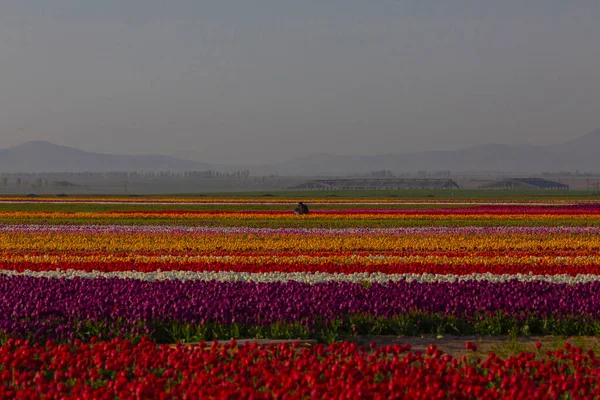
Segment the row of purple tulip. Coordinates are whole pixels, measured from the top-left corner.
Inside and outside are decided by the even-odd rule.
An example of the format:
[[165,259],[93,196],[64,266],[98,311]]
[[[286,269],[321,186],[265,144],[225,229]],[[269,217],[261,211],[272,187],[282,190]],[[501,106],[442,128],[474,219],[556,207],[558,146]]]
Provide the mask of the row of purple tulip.
[[385,284],[327,283],[310,285],[296,282],[276,283],[260,283],[197,281],[145,281],[121,279],[53,279],[26,277],[0,277],[0,332],[9,336],[70,339],[82,333],[77,330],[92,329],[92,324],[105,323],[123,332],[150,333],[158,320],[161,324],[173,322],[196,325],[214,324],[225,325],[259,326],[277,323],[300,323],[309,328],[318,321],[333,321],[355,315],[367,315],[377,318],[393,318],[403,315],[435,315],[461,319],[471,323],[500,314],[513,319],[574,318],[583,322],[600,321],[600,282],[572,285],[513,281],[498,283],[474,281],[434,283],[398,282]]

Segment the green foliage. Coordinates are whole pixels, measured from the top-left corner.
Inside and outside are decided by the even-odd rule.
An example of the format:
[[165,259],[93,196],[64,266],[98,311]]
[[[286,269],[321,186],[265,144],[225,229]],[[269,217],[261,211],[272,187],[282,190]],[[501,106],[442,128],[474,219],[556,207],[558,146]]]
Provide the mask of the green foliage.
[[[119,319],[101,321],[83,320],[74,322],[72,327],[75,337],[85,341],[94,337],[104,340],[116,337],[127,338],[137,343],[144,335],[159,343],[194,342],[245,338],[268,339],[315,339],[321,342],[330,343],[349,336],[380,335],[412,336],[430,334],[438,337],[448,335],[508,336],[513,339],[520,337],[534,335],[548,335],[560,337],[573,336],[596,336],[600,331],[600,321],[578,316],[544,317],[532,315],[516,318],[500,313],[476,316],[470,319],[448,315],[415,312],[386,318],[365,314],[352,314],[338,319],[330,320],[317,316],[313,317],[311,324],[306,321],[286,322],[277,322],[269,324],[249,325],[240,323],[228,324],[153,320],[149,321],[140,321],[132,326]],[[36,341],[43,341],[54,336],[51,329],[45,332],[31,332],[22,337]],[[10,336],[0,332],[0,343],[6,343]]]

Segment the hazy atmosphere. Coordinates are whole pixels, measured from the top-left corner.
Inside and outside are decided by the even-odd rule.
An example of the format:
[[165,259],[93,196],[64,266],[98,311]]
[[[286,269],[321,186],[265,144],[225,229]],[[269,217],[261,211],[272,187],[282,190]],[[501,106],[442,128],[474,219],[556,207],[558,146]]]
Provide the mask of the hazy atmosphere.
[[600,127],[600,2],[579,0],[485,1],[322,0],[288,1],[107,0],[94,2],[70,0],[3,0],[0,9],[0,149],[37,139],[96,152],[170,155],[208,163],[254,164],[283,161],[319,152],[339,154],[372,154],[454,149],[488,143],[553,145],[573,139]]

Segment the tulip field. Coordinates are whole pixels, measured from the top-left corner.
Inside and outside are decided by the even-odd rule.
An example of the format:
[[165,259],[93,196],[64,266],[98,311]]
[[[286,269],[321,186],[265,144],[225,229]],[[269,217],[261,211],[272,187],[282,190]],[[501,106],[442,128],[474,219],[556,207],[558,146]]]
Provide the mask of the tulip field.
[[[401,338],[419,335],[468,335],[481,337],[600,336],[600,202],[571,200],[441,201],[341,199],[304,200],[311,208],[309,215],[293,215],[294,200],[256,199],[114,198],[48,199],[0,198],[0,398],[30,398],[41,390],[50,398],[202,398],[206,397],[299,398],[517,398],[526,395],[536,398],[585,398],[600,396],[600,362],[593,350],[565,344],[563,349],[538,348],[504,357],[477,353],[474,342],[465,345],[475,356],[453,357],[432,345],[424,352],[412,350]],[[315,340],[320,344],[304,347],[294,343],[237,345],[233,339]],[[357,346],[356,338],[395,336],[398,344]]]

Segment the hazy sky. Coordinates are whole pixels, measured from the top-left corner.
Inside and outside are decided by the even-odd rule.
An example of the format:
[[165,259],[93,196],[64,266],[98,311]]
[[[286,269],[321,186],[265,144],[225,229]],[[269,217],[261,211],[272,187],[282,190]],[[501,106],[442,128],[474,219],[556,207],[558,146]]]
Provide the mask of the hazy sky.
[[208,162],[253,163],[283,160],[316,152],[367,154],[455,148],[493,142],[554,144],[600,128],[600,1],[594,0],[188,0],[0,0],[0,148],[35,140],[46,140],[91,151],[172,154]]

